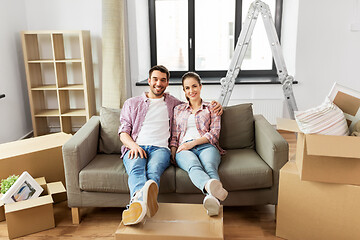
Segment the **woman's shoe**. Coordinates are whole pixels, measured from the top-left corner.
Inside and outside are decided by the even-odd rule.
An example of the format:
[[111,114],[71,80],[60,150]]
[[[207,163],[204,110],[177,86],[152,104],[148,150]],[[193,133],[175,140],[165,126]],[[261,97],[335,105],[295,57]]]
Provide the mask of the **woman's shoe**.
[[203,205],[206,210],[207,210],[207,214],[210,216],[217,216],[219,214],[220,208],[220,201],[219,203],[218,199],[211,195],[207,195],[204,199],[203,201]]
[[205,189],[208,193],[209,194],[215,197],[221,201],[224,201],[226,198],[228,194],[228,192],[224,189],[222,184],[219,180],[215,179],[211,179],[206,183],[205,188]]

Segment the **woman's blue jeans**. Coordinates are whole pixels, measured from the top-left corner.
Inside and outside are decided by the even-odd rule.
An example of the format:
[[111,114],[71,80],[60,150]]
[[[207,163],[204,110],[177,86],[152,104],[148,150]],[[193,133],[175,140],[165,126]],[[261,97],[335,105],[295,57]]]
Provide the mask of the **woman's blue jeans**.
[[204,193],[204,188],[206,183],[211,179],[215,179],[220,180],[218,173],[218,167],[221,161],[221,157],[219,151],[214,146],[209,143],[198,145],[193,148],[189,150],[185,150],[181,151],[176,154],[176,162],[179,167],[187,172],[188,172],[190,178],[194,185]]
[[148,145],[142,145],[140,146],[146,153],[148,158],[140,158],[138,155],[138,158],[129,159],[129,152],[128,150],[123,159],[127,174],[129,175],[128,181],[128,185],[130,190],[130,195],[132,198],[134,194],[144,186],[147,180],[154,180],[160,188],[160,178],[163,172],[169,167],[170,163],[170,156],[171,154],[169,149],[163,147],[159,147]]

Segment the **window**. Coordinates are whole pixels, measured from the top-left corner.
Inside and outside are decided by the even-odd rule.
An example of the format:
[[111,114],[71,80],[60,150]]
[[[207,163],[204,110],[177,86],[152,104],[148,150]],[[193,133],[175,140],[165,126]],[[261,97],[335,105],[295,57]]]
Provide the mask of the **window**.
[[[196,71],[203,77],[224,77],[230,64],[239,35],[241,30],[241,26],[245,19],[249,8],[253,0],[149,0],[150,32],[151,56],[151,65],[163,64],[170,70],[173,77],[181,77],[186,71]],[[276,68],[273,61],[271,51],[262,19],[259,15],[247,52],[241,67],[240,76],[276,76]],[[264,0],[269,6],[273,17],[279,38],[280,36],[282,4],[282,0]]]

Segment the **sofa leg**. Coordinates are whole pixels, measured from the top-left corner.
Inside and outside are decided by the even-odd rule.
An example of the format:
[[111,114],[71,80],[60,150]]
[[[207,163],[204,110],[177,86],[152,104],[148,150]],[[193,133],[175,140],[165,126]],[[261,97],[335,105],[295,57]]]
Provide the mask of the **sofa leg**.
[[72,216],[72,223],[76,225],[79,225],[80,223],[80,208],[71,208]]

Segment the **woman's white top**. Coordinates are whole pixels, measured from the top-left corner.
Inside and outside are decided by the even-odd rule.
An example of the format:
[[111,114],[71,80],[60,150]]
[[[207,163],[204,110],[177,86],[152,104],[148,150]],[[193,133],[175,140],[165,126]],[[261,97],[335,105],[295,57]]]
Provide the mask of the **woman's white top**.
[[195,114],[190,114],[190,115],[187,122],[187,127],[186,132],[183,138],[183,140],[181,144],[185,142],[190,140],[194,140],[200,138],[201,136],[198,131],[197,126],[196,128],[195,118]]

